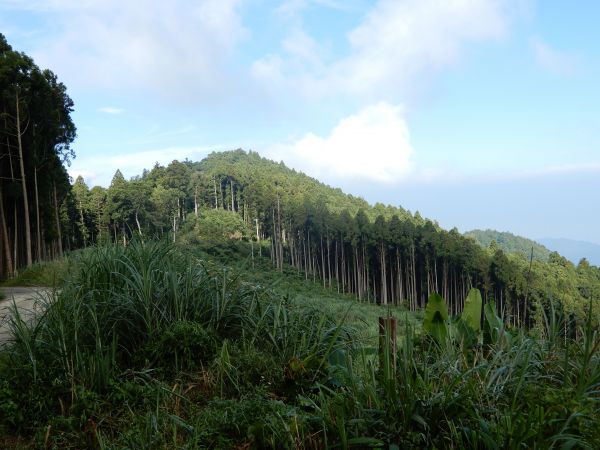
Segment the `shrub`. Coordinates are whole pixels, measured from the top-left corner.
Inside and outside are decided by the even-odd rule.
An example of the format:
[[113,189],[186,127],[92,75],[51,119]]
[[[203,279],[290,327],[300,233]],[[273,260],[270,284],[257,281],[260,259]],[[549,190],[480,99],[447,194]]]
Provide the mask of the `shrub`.
[[147,357],[151,367],[161,368],[164,372],[172,375],[180,371],[189,371],[207,365],[215,354],[216,336],[214,332],[209,330],[197,322],[187,321],[178,321],[169,325],[166,329],[158,331],[152,335],[146,344],[143,352]]

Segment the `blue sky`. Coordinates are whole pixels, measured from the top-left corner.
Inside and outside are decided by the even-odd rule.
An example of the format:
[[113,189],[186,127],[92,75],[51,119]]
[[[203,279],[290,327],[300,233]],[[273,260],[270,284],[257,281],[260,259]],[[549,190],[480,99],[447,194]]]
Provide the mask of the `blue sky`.
[[39,66],[52,69],[67,86],[74,101],[78,137],[73,146],[77,154],[69,173],[84,176],[89,185],[107,185],[118,167],[129,177],[158,162],[165,164],[174,159],[200,159],[212,150],[252,149],[370,201],[400,205],[434,219],[447,228],[493,228],[534,238],[562,237],[600,242],[600,88],[600,31],[597,26],[600,3],[520,0],[176,0],[165,2],[134,0],[0,0],[0,28],[14,48],[32,55]]

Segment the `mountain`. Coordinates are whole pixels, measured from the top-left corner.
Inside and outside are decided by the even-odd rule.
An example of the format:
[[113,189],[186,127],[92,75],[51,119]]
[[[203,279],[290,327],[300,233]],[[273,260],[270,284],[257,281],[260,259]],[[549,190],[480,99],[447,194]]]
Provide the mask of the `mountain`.
[[464,233],[465,236],[473,238],[481,245],[487,249],[494,241],[497,247],[507,253],[517,253],[522,255],[529,259],[531,255],[531,250],[533,247],[533,259],[539,261],[548,261],[551,250],[537,242],[520,236],[517,236],[509,232],[501,232],[494,230],[476,230],[478,229]]
[[[533,324],[537,308],[549,298],[560,298],[566,310],[578,317],[584,317],[589,298],[600,290],[600,270],[593,267],[577,267],[567,260],[556,255],[547,257],[544,248],[514,236],[496,235],[497,251],[459,233],[457,229],[444,230],[435,222],[400,207],[378,204],[373,205],[255,153],[239,150],[211,154],[199,162],[175,161],[165,167],[157,165],[128,181],[117,170],[109,189],[95,187],[89,190],[82,179],[77,180],[66,212],[69,216],[71,242],[74,248],[100,242],[126,243],[138,236],[163,236],[187,247],[221,253],[234,260],[256,255],[269,258],[273,266],[280,272],[291,269],[331,290],[356,296],[362,302],[404,305],[411,310],[422,309],[432,291],[441,294],[454,315],[461,312],[465,295],[472,286],[481,289],[485,299],[495,299],[499,309],[510,324]],[[530,266],[528,258],[500,250],[509,243],[528,255],[532,246],[537,259]]]
[[586,258],[591,265],[600,266],[600,245],[586,241],[582,241],[560,238],[543,238],[538,241],[548,248],[561,254],[575,264],[578,264],[582,258]]

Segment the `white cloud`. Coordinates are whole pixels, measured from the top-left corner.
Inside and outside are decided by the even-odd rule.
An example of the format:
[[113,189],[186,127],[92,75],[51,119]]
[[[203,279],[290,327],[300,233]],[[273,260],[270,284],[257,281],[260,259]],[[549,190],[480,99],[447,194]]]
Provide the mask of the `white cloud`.
[[[348,55],[327,61],[322,56],[317,64],[303,55],[322,55],[322,49],[315,48],[315,41],[304,33],[299,33],[297,28],[292,29],[289,36],[282,41],[282,52],[276,66],[271,66],[269,71],[253,72],[254,76],[269,86],[273,80],[287,79],[286,89],[298,90],[303,93],[337,94],[341,93],[373,99],[385,98],[397,100],[415,83],[443,68],[455,64],[469,43],[499,39],[505,36],[515,16],[520,15],[527,0],[405,0],[380,0],[365,17],[362,23],[347,34]],[[298,8],[307,2],[289,2]]]
[[267,156],[284,162],[313,176],[328,182],[344,179],[360,179],[388,183],[398,181],[409,174],[413,167],[411,160],[413,149],[410,143],[409,132],[400,108],[383,102],[365,108],[355,115],[344,118],[334,127],[328,136],[323,137],[310,133],[295,142],[277,145],[268,150]]
[[565,76],[571,76],[575,74],[578,66],[578,59],[575,55],[554,49],[547,44],[539,37],[536,36],[531,38],[530,43],[536,63],[543,68],[556,75]]
[[76,0],[56,0],[34,3],[12,0],[10,4],[14,8],[41,10],[50,30],[32,53],[35,59],[41,66],[54,68],[68,86],[102,88],[109,91],[139,91],[174,100],[195,100],[200,95],[218,94],[218,86],[225,91],[226,71],[223,67],[237,43],[247,35],[238,12],[242,0],[174,0],[161,2],[138,0]]
[[124,111],[123,109],[114,107],[106,106],[108,107],[102,107],[98,109],[98,112],[114,115],[122,114]]
[[493,0],[417,0],[399,1],[387,0],[380,2],[368,15],[365,21],[347,36],[353,50],[351,57],[340,63],[339,70],[349,75],[347,84],[351,90],[368,91],[374,88],[395,91],[394,86],[400,82],[414,80],[416,76],[453,64],[460,55],[462,47],[469,42],[501,38],[506,33],[509,21],[508,2]]

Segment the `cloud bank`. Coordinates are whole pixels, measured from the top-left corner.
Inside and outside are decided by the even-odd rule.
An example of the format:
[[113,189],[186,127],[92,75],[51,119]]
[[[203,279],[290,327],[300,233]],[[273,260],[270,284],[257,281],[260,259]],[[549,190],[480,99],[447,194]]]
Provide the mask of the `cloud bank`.
[[327,59],[325,49],[318,49],[316,41],[296,25],[281,42],[281,52],[267,55],[254,61],[251,71],[254,77],[268,86],[286,89],[299,89],[303,95],[315,95],[348,94],[370,99],[399,98],[419,80],[455,63],[461,56],[467,44],[499,39],[505,36],[513,20],[522,10],[523,2],[518,0],[447,0],[443,2],[436,0],[380,0],[366,15],[360,24],[347,34],[346,39],[349,50],[345,56]]
[[320,136],[310,133],[293,142],[277,145],[267,151],[267,157],[280,160],[317,178],[333,181],[345,178],[390,183],[402,179],[411,172],[413,165],[411,160],[413,149],[410,143],[409,131],[400,108],[387,103],[381,102],[367,107],[355,114],[342,119],[327,136]]
[[91,88],[120,93],[124,91],[150,94],[181,101],[225,89],[223,81],[227,78],[224,63],[235,47],[246,35],[239,13],[241,0],[173,0],[160,2],[139,0],[54,0],[46,2],[12,0],[5,7],[31,10],[41,13],[50,26],[33,53],[34,59],[42,66],[55,68],[67,85]]

